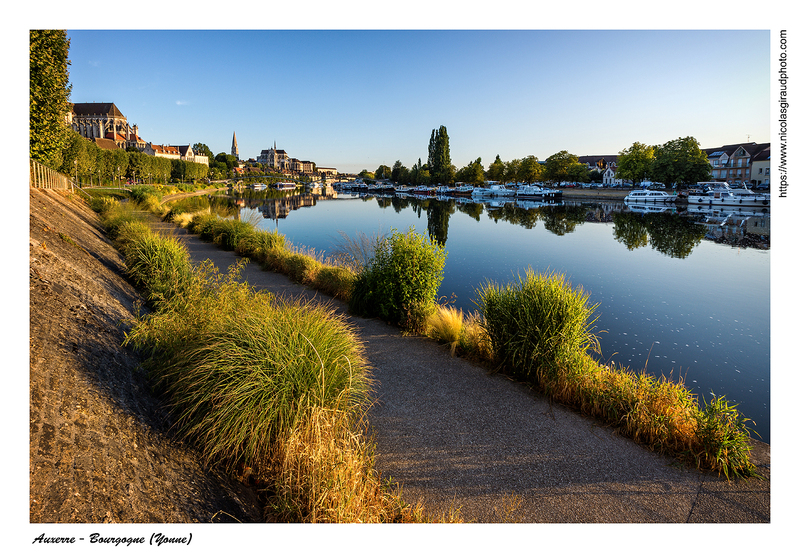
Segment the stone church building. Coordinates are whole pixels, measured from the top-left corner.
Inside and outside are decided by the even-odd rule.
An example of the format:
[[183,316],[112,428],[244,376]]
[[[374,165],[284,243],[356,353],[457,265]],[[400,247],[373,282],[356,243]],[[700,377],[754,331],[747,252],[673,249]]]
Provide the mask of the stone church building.
[[112,139],[121,150],[131,146],[143,151],[147,143],[138,136],[138,126],[128,124],[127,119],[113,103],[76,103],[72,105],[72,110],[68,117],[68,124],[83,137],[90,140],[97,139]]

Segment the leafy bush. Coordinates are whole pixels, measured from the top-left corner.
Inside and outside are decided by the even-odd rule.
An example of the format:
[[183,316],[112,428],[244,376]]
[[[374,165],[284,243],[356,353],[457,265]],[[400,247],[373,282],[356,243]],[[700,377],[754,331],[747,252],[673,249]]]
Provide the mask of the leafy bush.
[[442,280],[446,254],[444,247],[415,232],[413,227],[403,234],[393,229],[391,235],[379,241],[372,259],[355,280],[349,308],[356,314],[366,316],[376,316],[410,331],[424,331],[425,320],[435,310],[437,293]]

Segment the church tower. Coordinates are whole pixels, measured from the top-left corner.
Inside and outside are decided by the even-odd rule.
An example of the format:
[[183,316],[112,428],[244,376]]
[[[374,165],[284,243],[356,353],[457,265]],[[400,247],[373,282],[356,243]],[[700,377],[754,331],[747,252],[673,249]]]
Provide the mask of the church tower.
[[237,142],[235,133],[234,131],[233,136],[231,150],[231,155],[235,157],[238,162],[239,158],[239,155]]

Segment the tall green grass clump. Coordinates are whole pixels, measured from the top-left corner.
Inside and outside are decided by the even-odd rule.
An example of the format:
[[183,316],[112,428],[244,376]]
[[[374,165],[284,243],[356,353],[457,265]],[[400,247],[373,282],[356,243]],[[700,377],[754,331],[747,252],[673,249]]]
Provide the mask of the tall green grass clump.
[[244,257],[250,258],[260,263],[264,263],[266,254],[269,250],[276,249],[284,250],[286,246],[286,237],[275,230],[270,231],[261,229],[255,229],[254,232],[245,234],[237,243],[235,249],[235,253]]
[[[144,232],[126,240],[124,250],[128,272],[134,283],[144,289],[149,303],[157,306],[181,294],[182,290],[191,284],[193,276],[193,270],[190,256],[183,243],[174,237],[165,237],[153,232]],[[136,233],[137,228],[129,225],[126,228]]]
[[379,241],[372,258],[366,267],[355,279],[349,304],[355,314],[370,317],[375,316],[414,332],[424,331],[425,320],[436,308],[437,291],[442,280],[446,254],[444,247],[417,233],[412,227],[405,234],[394,230],[389,236]]
[[362,347],[347,322],[326,306],[286,303],[237,281],[243,262],[222,278],[209,262],[197,269],[196,276],[183,291],[162,304],[157,313],[143,318],[127,336],[126,342],[152,354],[147,365],[168,397],[182,434],[197,444],[207,459],[232,469],[241,462],[252,467],[267,467],[270,462],[271,449],[278,437],[291,432],[311,407],[357,411],[366,407],[371,383]]
[[572,289],[567,282],[564,275],[555,273],[537,274],[530,269],[514,283],[504,286],[488,283],[478,290],[478,307],[495,355],[507,372],[515,377],[539,383],[546,371],[551,378],[558,367],[578,355],[598,347],[598,343],[590,328],[596,318],[592,318],[597,305],[588,305],[589,296],[582,288]]
[[148,197],[153,197],[160,202],[163,197],[163,193],[156,187],[149,185],[135,185],[130,188],[129,191],[131,198],[138,203],[144,203]]
[[92,209],[98,213],[105,232],[110,239],[115,240],[119,234],[120,230],[125,224],[138,221],[143,221],[144,218],[135,205],[130,202],[121,202],[116,199],[104,196],[92,199],[90,205]]

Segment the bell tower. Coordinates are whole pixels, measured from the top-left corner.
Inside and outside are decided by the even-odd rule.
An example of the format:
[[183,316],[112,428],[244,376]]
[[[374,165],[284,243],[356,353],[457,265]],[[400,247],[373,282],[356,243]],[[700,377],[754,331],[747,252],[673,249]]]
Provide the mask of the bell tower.
[[235,133],[234,131],[233,136],[231,150],[231,155],[235,157],[238,162],[239,158],[239,154],[237,142]]

